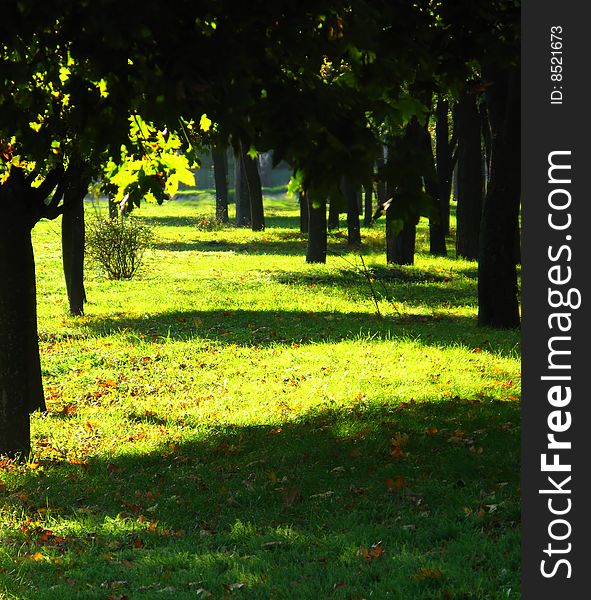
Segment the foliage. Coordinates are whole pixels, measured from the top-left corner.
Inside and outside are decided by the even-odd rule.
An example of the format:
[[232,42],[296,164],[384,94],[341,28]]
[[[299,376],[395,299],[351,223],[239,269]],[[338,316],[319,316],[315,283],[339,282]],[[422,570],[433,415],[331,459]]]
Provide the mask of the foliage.
[[160,204],[165,200],[175,195],[181,183],[190,186],[196,184],[192,169],[198,165],[191,159],[194,149],[189,145],[182,149],[181,139],[174,133],[165,128],[161,131],[135,114],[130,119],[130,131],[129,138],[134,148],[121,147],[121,156],[116,160],[110,159],[103,170],[104,187],[106,191],[113,191],[112,200],[118,204],[124,201],[128,209],[138,206],[143,198]]
[[145,250],[149,248],[153,240],[153,233],[150,227],[137,218],[120,214],[118,217],[110,219],[98,216],[87,224],[86,241],[86,254],[103,268],[109,278],[117,280],[124,279],[131,279],[141,266]]

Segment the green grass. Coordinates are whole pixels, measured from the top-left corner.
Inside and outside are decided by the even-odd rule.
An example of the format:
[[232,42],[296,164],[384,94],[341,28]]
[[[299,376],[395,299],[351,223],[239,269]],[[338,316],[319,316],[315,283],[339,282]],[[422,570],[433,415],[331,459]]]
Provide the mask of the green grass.
[[277,195],[267,199],[267,230],[259,234],[230,227],[215,231],[201,231],[199,215],[212,212],[212,196],[202,192],[158,207],[144,206],[137,214],[155,227],[156,241],[138,278],[126,282],[106,281],[95,268],[87,271],[87,316],[68,317],[60,264],[59,223],[42,223],[33,231],[37,260],[39,327],[48,412],[32,416],[34,456],[26,466],[5,461],[0,471],[0,597],[25,599],[130,598],[282,598],[496,599],[519,598],[519,422],[520,366],[518,333],[476,328],[476,263],[427,256],[425,224],[420,226],[416,266],[396,269],[384,265],[382,224],[364,232],[363,257],[379,302],[379,315],[359,256],[347,251],[345,231],[331,234],[328,265],[306,266],[295,203]]

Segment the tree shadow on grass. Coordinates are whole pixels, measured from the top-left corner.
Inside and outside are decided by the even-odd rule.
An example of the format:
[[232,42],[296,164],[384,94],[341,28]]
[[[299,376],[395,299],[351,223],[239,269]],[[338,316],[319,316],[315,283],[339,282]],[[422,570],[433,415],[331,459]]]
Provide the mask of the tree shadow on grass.
[[[247,229],[242,230],[248,235],[253,235],[251,239],[244,241],[236,241],[235,236],[236,228],[230,225],[215,231],[217,239],[198,239],[178,241],[157,241],[152,245],[156,249],[181,252],[190,251],[198,252],[219,251],[231,251],[255,255],[301,255],[303,260],[306,254],[307,236],[299,231],[299,219],[292,217],[270,217],[266,230],[261,232],[251,232]],[[342,256],[350,253],[353,249],[348,246],[346,232],[329,233],[327,258],[329,262],[338,263]],[[365,246],[363,250],[364,256],[383,255],[383,249],[381,245],[372,243]],[[147,220],[153,219],[155,224],[172,226],[178,218],[172,217],[148,217]],[[197,235],[199,232],[197,226],[199,220],[182,218],[193,224]]]
[[[171,215],[161,216],[159,215],[141,216],[141,221],[146,224],[153,227],[182,227],[194,229],[198,232],[202,221],[203,213],[196,213],[195,216],[177,216]],[[266,226],[266,230],[281,229],[288,229],[299,235],[299,217],[280,215],[274,215],[265,217]],[[232,222],[220,226],[220,231],[231,231],[237,229]],[[216,215],[207,213],[210,218],[214,219]],[[246,232],[250,228],[244,228]],[[263,231],[259,235],[264,236]]]
[[[189,241],[175,241],[171,242],[161,241],[153,244],[153,249],[175,252],[199,252],[203,253],[214,252],[229,252],[252,255],[291,255],[302,256],[303,261],[306,250],[306,242],[298,232],[273,232],[273,240],[253,240],[238,242],[234,239],[197,240]],[[220,237],[223,236],[224,230],[222,230]]]
[[103,598],[107,595],[194,598],[196,593],[259,598],[387,598],[394,589],[400,598],[421,599],[449,597],[471,599],[500,598],[519,587],[519,546],[517,526],[519,519],[519,412],[516,403],[482,402],[455,399],[438,403],[364,405],[362,400],[349,410],[325,408],[276,425],[206,425],[190,414],[184,417],[185,440],[164,437],[155,449],[145,450],[138,439],[126,454],[59,461],[43,458],[48,446],[37,447],[39,468],[18,475],[18,486],[0,491],[5,509],[21,516],[11,531],[5,532],[5,556],[20,554],[19,579],[33,589],[11,583],[21,598]]
[[383,318],[367,313],[349,313],[249,310],[210,311],[177,311],[134,317],[126,315],[114,315],[110,317],[93,317],[85,326],[96,335],[107,336],[114,333],[138,336],[148,341],[169,340],[210,340],[218,343],[260,347],[364,339],[396,341],[412,339],[419,343],[438,346],[456,346],[460,344],[502,355],[513,355],[519,338],[515,331],[497,332],[492,340],[488,329],[478,328],[473,318],[423,314],[395,316]]
[[287,285],[308,287],[314,285],[331,288],[332,292],[361,301],[374,298],[394,302],[402,302],[410,306],[429,307],[440,312],[453,307],[476,306],[476,282],[466,277],[458,277],[450,274],[444,275],[420,269],[409,270],[398,268],[373,268],[364,269],[354,264],[351,268],[338,271],[322,272],[315,271],[292,273],[294,272],[281,272],[272,276],[275,281]]

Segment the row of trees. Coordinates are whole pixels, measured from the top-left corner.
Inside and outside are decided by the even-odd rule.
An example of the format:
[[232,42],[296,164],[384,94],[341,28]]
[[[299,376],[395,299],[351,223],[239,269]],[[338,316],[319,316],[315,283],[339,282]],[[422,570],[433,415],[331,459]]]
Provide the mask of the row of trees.
[[[412,242],[416,221],[433,203],[444,213],[443,187],[450,184],[438,172],[446,161],[438,159],[434,169],[425,117],[449,97],[459,98],[458,111],[475,86],[483,90],[489,129],[489,181],[484,202],[479,248],[479,323],[510,328],[519,324],[515,248],[519,199],[519,1],[437,3],[430,0],[355,0],[351,2],[256,0],[247,6],[210,0],[178,0],[168,11],[156,0],[82,2],[58,0],[50,5],[27,0],[5,6],[0,27],[0,178],[0,363],[0,453],[29,452],[29,411],[44,408],[36,325],[34,261],[29,231],[39,219],[64,215],[64,256],[79,247],[81,203],[91,177],[103,176],[113,187],[114,200],[123,206],[150,195],[160,201],[181,181],[188,181],[189,157],[197,144],[212,144],[219,153],[229,142],[244,165],[242,185],[249,189],[250,222],[258,229],[264,228],[262,205],[254,196],[248,163],[254,152],[273,149],[275,158],[289,161],[306,200],[309,228],[308,262],[326,260],[326,198],[368,187],[376,174],[392,201],[385,207],[389,257],[404,256]],[[80,264],[65,258],[67,278],[73,286]],[[431,213],[435,241],[443,222],[437,212]]]
[[[327,230],[339,228],[340,214],[346,213],[349,245],[358,247],[361,243],[359,215],[363,215],[363,224],[370,227],[378,217],[382,216],[398,194],[392,189],[393,197],[388,198],[386,184],[387,178],[386,167],[396,170],[405,169],[408,164],[414,164],[427,199],[424,209],[430,220],[430,252],[434,255],[447,255],[446,236],[450,235],[450,203],[452,192],[452,177],[455,181],[454,195],[457,202],[455,244],[455,256],[478,261],[480,249],[479,245],[484,199],[491,175],[491,129],[484,90],[474,85],[462,91],[459,98],[450,100],[445,94],[433,94],[431,114],[424,117],[424,124],[412,120],[405,134],[416,136],[417,155],[410,157],[404,154],[403,148],[384,145],[384,154],[378,158],[371,181],[361,189],[355,189],[346,177],[341,180],[337,194],[328,198]],[[234,156],[234,173],[236,208],[236,226],[250,227],[255,231],[264,229],[264,212],[262,208],[261,179],[255,165],[257,161],[241,151]],[[228,210],[228,153],[215,150],[211,152],[216,195],[216,218],[223,223],[229,223]],[[408,234],[401,240],[388,239],[388,262],[398,264],[414,264],[414,232],[411,226]],[[304,190],[299,191],[301,233],[308,233],[309,223],[308,207]],[[515,260],[519,261],[519,238],[515,237]],[[256,219],[250,219],[253,207]]]

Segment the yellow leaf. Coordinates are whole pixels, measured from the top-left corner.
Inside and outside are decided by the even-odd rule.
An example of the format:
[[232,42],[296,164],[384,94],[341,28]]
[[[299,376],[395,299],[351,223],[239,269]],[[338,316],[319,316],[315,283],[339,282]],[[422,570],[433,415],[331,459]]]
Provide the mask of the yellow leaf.
[[205,132],[209,131],[210,127],[211,129],[212,122],[207,116],[206,114],[203,114],[200,119],[199,125],[201,130]]

